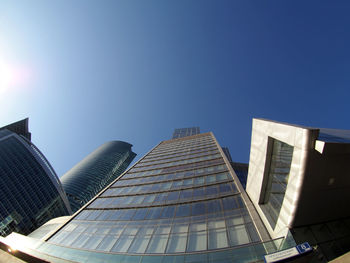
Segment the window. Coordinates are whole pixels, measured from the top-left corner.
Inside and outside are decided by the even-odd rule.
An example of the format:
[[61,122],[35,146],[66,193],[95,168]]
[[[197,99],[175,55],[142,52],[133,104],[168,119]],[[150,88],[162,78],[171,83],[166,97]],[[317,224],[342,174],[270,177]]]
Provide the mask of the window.
[[283,142],[270,138],[269,137],[268,150],[268,155],[265,162],[270,162],[268,166],[265,168],[267,173],[265,176],[263,183],[262,195],[260,199],[260,204],[264,213],[273,229],[276,225],[283,201],[287,186],[289,175],[293,154],[293,147]]

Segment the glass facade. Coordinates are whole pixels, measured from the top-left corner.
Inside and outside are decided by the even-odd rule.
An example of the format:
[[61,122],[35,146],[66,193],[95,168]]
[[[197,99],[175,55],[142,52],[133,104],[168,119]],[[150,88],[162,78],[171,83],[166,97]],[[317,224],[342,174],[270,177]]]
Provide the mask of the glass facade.
[[200,134],[200,128],[198,127],[193,127],[189,128],[185,128],[175,129],[172,139],[183,138],[183,137],[195,135]]
[[287,144],[277,140],[273,138],[272,145],[272,151],[267,183],[265,191],[263,204],[261,206],[272,228],[274,228],[277,222],[278,217],[281,209],[287,186],[288,182],[289,175],[293,154],[293,147]]
[[3,237],[9,234],[13,231],[24,234],[28,234],[49,220],[56,217],[70,214],[71,212],[68,201],[61,185],[56,175],[46,159],[34,145],[28,140],[24,136],[22,137],[17,134],[6,129],[0,130],[0,233]]
[[260,238],[240,192],[225,162],[213,135],[207,133],[180,139],[162,142],[91,202],[70,221],[40,247],[39,251],[71,260],[74,254],[76,261],[85,262],[87,253],[92,257],[120,262],[258,262],[263,260],[262,255],[278,249],[273,241],[264,243]]
[[136,155],[131,150],[132,145],[128,143],[120,141],[112,141],[104,144],[90,154],[60,178],[64,189],[66,192],[73,211],[74,213],[99,193],[103,189],[124,172]]

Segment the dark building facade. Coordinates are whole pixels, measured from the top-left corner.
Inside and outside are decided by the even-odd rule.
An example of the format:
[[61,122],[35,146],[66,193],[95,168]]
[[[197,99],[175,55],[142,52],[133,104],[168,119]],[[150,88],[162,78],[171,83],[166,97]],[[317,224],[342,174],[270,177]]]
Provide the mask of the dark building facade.
[[136,155],[131,149],[132,145],[122,141],[112,141],[104,144],[90,154],[60,178],[64,189],[66,193],[72,209],[75,212],[94,197],[120,175],[122,174],[132,161]]
[[0,235],[5,236],[14,231],[24,234],[28,234],[49,220],[56,217],[70,214],[71,212],[69,204],[63,189],[57,176],[48,161],[35,145],[29,140],[30,134],[28,131],[28,119],[4,127],[0,129],[0,230]]
[[244,189],[246,189],[247,180],[248,174],[248,164],[235,162],[230,162],[231,166],[235,172],[240,182]]
[[193,127],[189,128],[183,128],[175,129],[174,133],[173,134],[172,139],[182,138],[188,136],[190,136],[200,134],[200,128],[198,127]]

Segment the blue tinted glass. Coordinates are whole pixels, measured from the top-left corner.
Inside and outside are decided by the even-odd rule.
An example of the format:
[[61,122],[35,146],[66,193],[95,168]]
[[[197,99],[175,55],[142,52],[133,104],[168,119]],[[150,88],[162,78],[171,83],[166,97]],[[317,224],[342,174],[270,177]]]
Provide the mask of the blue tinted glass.
[[205,196],[204,189],[205,188],[196,188],[194,189],[193,190],[193,197],[201,197]]
[[179,205],[177,208],[176,213],[176,217],[189,216],[190,216],[191,212],[191,204],[185,204],[183,205]]
[[140,209],[137,209],[135,214],[133,218],[133,220],[143,220],[145,217],[147,213],[148,209],[149,208],[144,208]]
[[206,210],[205,207],[205,203],[194,203],[192,206],[192,215],[200,215],[205,214]]
[[167,200],[169,201],[173,201],[178,199],[179,197],[179,193],[181,192],[177,191],[175,192],[170,192],[168,195],[168,196]]
[[146,218],[147,219],[156,219],[160,217],[162,211],[162,207],[156,207],[148,209],[150,210]]
[[174,216],[175,210],[175,206],[167,206],[169,207],[164,207],[163,212],[161,218],[173,218]]
[[135,212],[135,210],[133,209],[127,209],[129,210],[125,210],[125,211],[119,218],[119,220],[130,220],[133,216]]
[[228,197],[230,198],[225,198],[222,200],[223,204],[224,211],[225,210],[232,210],[237,208],[237,203],[236,205],[235,198],[233,197]]
[[208,213],[213,213],[222,211],[221,210],[221,204],[220,200],[211,200],[213,201],[208,201],[207,204]]
[[217,194],[218,190],[217,192],[217,186],[209,186],[211,187],[207,187],[206,190],[206,195],[213,195]]
[[219,184],[219,189],[220,193],[225,192],[230,192],[231,190],[230,185],[228,184],[221,184],[220,186]]

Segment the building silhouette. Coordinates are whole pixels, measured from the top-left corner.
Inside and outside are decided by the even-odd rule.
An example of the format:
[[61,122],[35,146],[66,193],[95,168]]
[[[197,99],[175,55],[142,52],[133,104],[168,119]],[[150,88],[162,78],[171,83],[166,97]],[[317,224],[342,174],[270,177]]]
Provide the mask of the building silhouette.
[[76,165],[60,178],[64,189],[67,194],[73,212],[75,212],[94,197],[120,175],[122,174],[132,161],[136,155],[131,150],[132,145],[128,143],[120,141],[112,141],[104,144],[99,147]]
[[1,236],[5,236],[9,234],[13,231],[24,234],[28,234],[49,220],[56,217],[70,214],[71,210],[68,201],[58,178],[48,161],[35,145],[29,140],[31,136],[28,130],[28,119],[23,120],[0,128],[0,232]]

